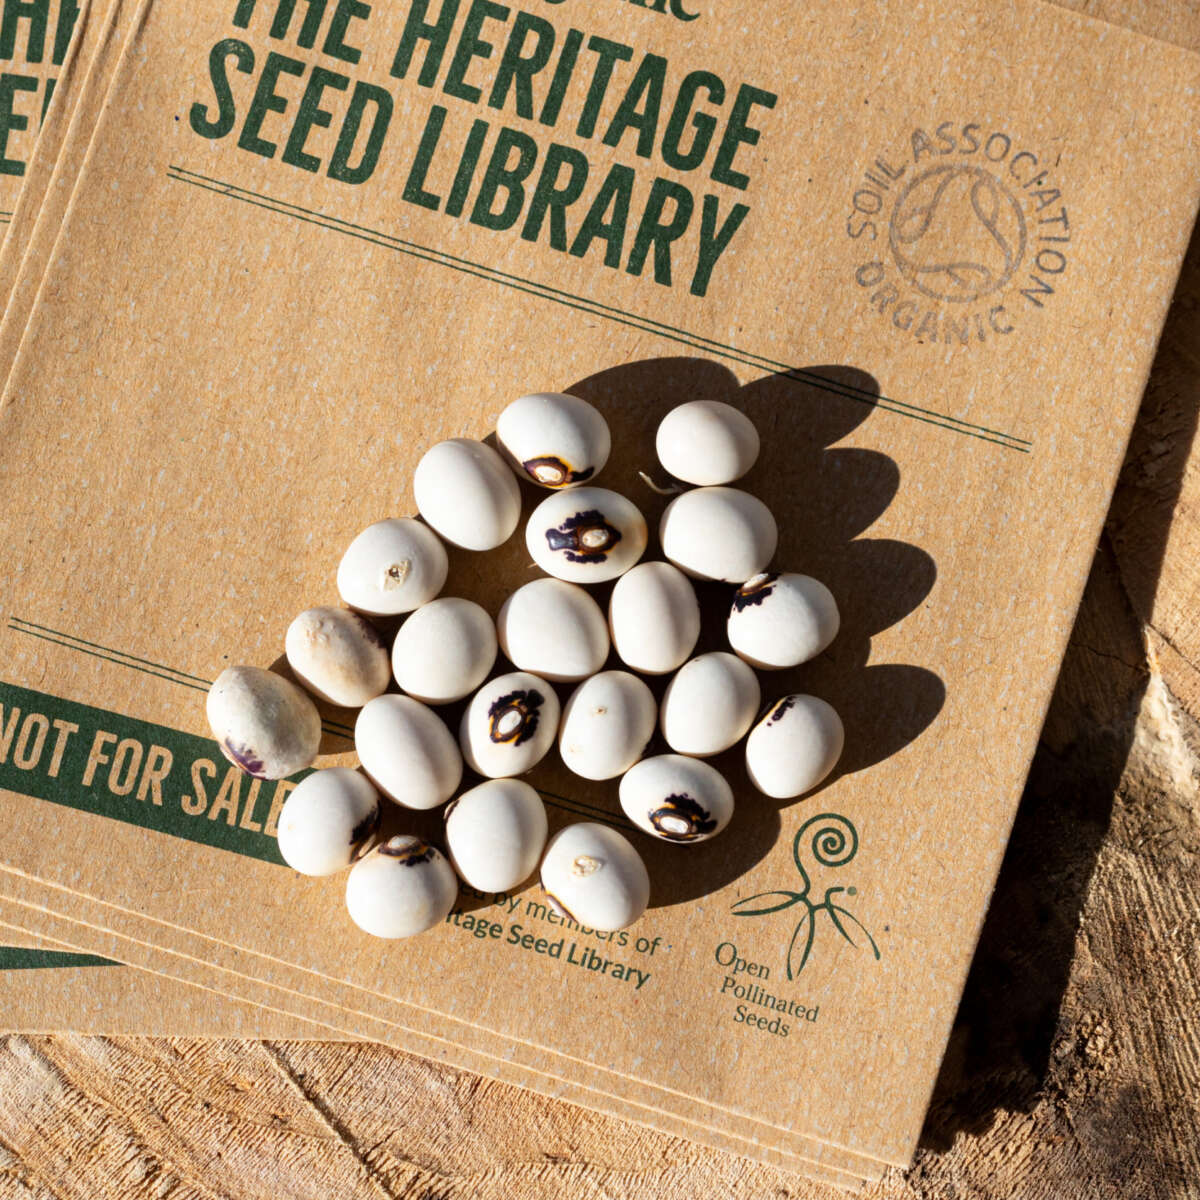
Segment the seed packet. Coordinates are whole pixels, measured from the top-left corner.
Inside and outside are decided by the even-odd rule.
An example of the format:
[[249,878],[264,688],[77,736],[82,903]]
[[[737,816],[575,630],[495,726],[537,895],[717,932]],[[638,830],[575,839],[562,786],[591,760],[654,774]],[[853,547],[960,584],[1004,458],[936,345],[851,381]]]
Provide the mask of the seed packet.
[[[5,392],[2,476],[11,504],[4,599],[4,887],[79,925],[69,944],[96,951],[110,937],[148,946],[146,964],[176,976],[200,963],[236,994],[264,988],[395,1040],[424,1034],[581,1090],[608,1112],[643,1100],[703,1141],[745,1130],[748,1154],[838,1147],[847,1167],[909,1161],[1196,206],[1194,55],[1046,4],[819,7],[794,24],[739,3],[690,19],[625,4],[507,9],[418,3],[387,12],[346,3],[306,22],[289,6],[242,4],[222,13],[156,0],[138,12]],[[206,733],[202,694],[225,662],[273,663],[294,612],[337,599],[331,582],[339,551],[371,520],[412,511],[411,474],[423,450],[444,436],[486,437],[507,400],[532,389],[570,391],[596,403],[613,429],[614,455],[600,482],[635,499],[654,527],[666,500],[644,486],[657,422],[675,403],[702,395],[740,406],[763,432],[764,454],[743,485],[774,508],[782,532],[778,563],[827,582],[842,608],[842,633],[825,654],[768,686],[826,698],[846,720],[847,748],[835,777],[804,801],[764,802],[730,760],[738,811],[721,839],[684,849],[640,841],[653,879],[651,912],[620,938],[565,926],[537,892],[467,897],[441,930],[398,945],[366,940],[341,915],[340,883],[289,876],[272,841],[282,790],[229,774]],[[529,569],[515,543],[485,556],[453,555],[449,590],[495,610]],[[622,824],[612,791],[548,764],[533,775],[556,827],[579,818]],[[325,710],[325,763],[351,762],[348,713]],[[1130,298],[1113,325],[1114,289]]]

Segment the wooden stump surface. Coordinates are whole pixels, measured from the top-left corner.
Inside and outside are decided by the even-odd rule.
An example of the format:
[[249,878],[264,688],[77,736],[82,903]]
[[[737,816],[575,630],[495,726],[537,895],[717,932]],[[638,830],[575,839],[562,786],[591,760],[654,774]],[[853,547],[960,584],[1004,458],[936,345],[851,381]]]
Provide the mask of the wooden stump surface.
[[[1200,1196],[1200,553],[1200,241],[1194,237],[1041,741],[914,1166],[865,1191],[872,1200],[1171,1200]],[[791,1175],[373,1045],[10,1036],[0,1039],[0,1196],[45,1200],[374,1197],[431,1200],[814,1198],[842,1195]]]

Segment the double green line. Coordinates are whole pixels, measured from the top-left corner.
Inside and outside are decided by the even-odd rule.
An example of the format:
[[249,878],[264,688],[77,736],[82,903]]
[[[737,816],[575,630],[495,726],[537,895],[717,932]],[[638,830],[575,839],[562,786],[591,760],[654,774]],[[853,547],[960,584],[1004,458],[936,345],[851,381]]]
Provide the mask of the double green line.
[[169,165],[166,172],[171,179],[231,199],[440,266],[593,316],[648,333],[708,354],[791,378],[813,388],[1021,453],[1030,453],[1033,442],[1004,432],[872,392],[740,347],[606,304],[399,237],[202,174],[177,165]]
[[[55,644],[180,686],[206,693],[212,687],[212,681],[168,666],[78,637],[74,635],[17,617],[9,617],[8,628],[12,631]],[[346,740],[353,740],[353,730],[349,725],[323,719],[322,728],[326,734]]]

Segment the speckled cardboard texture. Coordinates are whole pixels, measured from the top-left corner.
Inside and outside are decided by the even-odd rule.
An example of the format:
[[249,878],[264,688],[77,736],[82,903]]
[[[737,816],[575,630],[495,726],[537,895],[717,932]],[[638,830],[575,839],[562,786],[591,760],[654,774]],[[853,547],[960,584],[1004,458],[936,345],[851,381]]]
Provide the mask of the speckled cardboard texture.
[[[129,6],[115,0],[106,18],[107,26],[80,27],[91,39],[93,61],[74,77],[74,99],[59,90],[59,103],[78,103],[82,109],[70,119],[60,146],[44,133],[30,164],[31,176],[48,180],[28,249],[21,256],[20,274],[0,334],[8,358],[20,340],[23,318],[41,280],[41,271],[57,237],[58,227],[91,139],[91,122],[86,117],[88,106],[107,91],[120,42],[131,16]],[[150,1004],[121,1003],[103,1020],[106,1028],[128,1032],[171,1032],[184,1035],[222,1026],[220,976],[215,988],[211,979],[206,980],[204,1007],[196,1004],[189,989],[152,987]],[[803,1139],[790,1139],[808,1158],[785,1152],[770,1152],[758,1145],[751,1126],[750,1143],[760,1157],[846,1187],[860,1179],[877,1177],[882,1167],[871,1160]],[[86,968],[69,975],[70,962],[47,959],[60,974],[52,976],[9,975],[17,997],[24,1001],[41,996],[72,996],[72,980],[93,978],[95,973]],[[694,1119],[663,1115],[636,1104],[614,1107],[615,1097],[609,1097],[608,1108],[627,1118],[696,1137]],[[17,1003],[23,1028],[61,1028],[63,1007],[57,1006],[46,1012]],[[495,1037],[487,1037],[483,1058],[474,1058],[460,1050],[455,1062],[469,1069],[494,1068],[500,1047]],[[704,1135],[712,1144],[741,1153],[748,1149],[746,1139],[729,1134],[726,1116],[723,1129]],[[271,1003],[266,1003],[263,1035],[288,1033],[287,1018]],[[125,998],[135,995],[147,973],[135,972],[110,986],[108,993]],[[406,1029],[398,1040],[409,1049],[438,1047]],[[303,1007],[290,1036],[304,1036],[311,1027],[311,1009]],[[229,1016],[228,1028],[248,1031],[246,1012],[239,1004]],[[19,232],[22,214],[29,219],[36,209],[27,188],[12,233]],[[102,1004],[78,1008],[77,1025],[92,1023],[87,1013],[105,1011]],[[11,949],[28,969],[30,955],[18,944]],[[566,1095],[563,1081],[551,1079],[552,1095]],[[514,1081],[529,1086],[530,1072],[517,1072]],[[331,1037],[343,1036],[336,1027],[325,1027]],[[44,164],[54,156],[53,178]],[[584,1089],[582,1103],[595,1097]],[[22,910],[26,927],[31,924],[27,910]],[[372,1030],[359,1028],[360,1036],[370,1036]],[[652,1101],[657,1097],[651,1089],[643,1089]]]
[[62,943],[29,935],[22,927],[0,924],[0,1025],[6,1033],[41,1034],[67,1032],[95,1035],[180,1036],[223,1038],[268,1038],[325,1040],[346,1040],[324,1026],[253,1004],[235,1002],[228,997],[161,975],[132,969],[112,959],[73,950]]
[[79,104],[97,79],[96,66],[104,60],[105,41],[114,40],[119,28],[115,19],[120,0],[107,4],[84,0],[78,6],[73,35],[62,63],[37,64],[53,82],[52,100],[37,128],[36,137],[21,163],[21,174],[4,177],[0,185],[8,189],[2,202],[9,215],[0,254],[0,298],[4,303],[4,322],[0,329],[0,359],[5,375],[14,358],[16,346],[7,330],[15,330],[18,340],[28,318],[32,298],[13,304],[14,287],[24,270],[33,284],[32,292],[43,275],[52,240],[44,249],[38,247],[33,233],[39,221],[56,235],[65,207],[65,198],[59,202],[49,184],[61,162],[60,179],[69,180],[66,190],[75,185],[81,157],[62,156],[63,144],[73,140],[86,146],[86,139],[78,134],[79,121],[89,124],[93,114]]
[[[8,924],[0,925],[0,1023],[7,1032],[72,1032],[177,1036],[335,1038],[340,1035],[314,1023],[180,983],[168,977],[125,969],[114,960],[73,951]],[[75,103],[96,88],[106,89],[124,31],[119,4],[99,12],[84,0],[76,17],[74,38],[61,62],[23,63],[24,72],[47,74],[54,82],[53,99],[38,126],[36,141],[21,173],[3,173],[5,213],[11,213],[0,252],[0,295],[9,296],[19,274],[25,273],[35,291],[91,132],[76,121]],[[0,347],[10,324],[19,337],[28,316],[28,303],[15,302],[6,309]],[[55,170],[63,182],[58,194],[48,189]],[[34,227],[44,221],[43,241],[34,239]],[[0,362],[9,363],[13,355],[0,350]],[[37,29],[28,30],[37,48]],[[67,159],[58,161],[65,144]]]
[[89,8],[89,0],[36,0],[29,4],[7,4],[0,15],[0,234],[7,235],[36,145],[49,118],[55,92],[70,69],[79,14]]
[[[246,41],[260,67],[272,43],[261,11],[248,27],[155,4],[140,24],[106,110],[6,395],[4,476],[15,501],[8,554],[20,568],[3,599],[11,710],[43,716],[45,763],[9,771],[13,828],[0,847],[8,867],[155,922],[165,955],[201,942],[215,967],[248,952],[258,978],[431,1013],[508,1041],[526,1062],[571,1059],[787,1131],[897,1162],[910,1152],[1194,210],[1194,57],[1046,6],[816,12],[789,28],[724,14],[688,23],[615,3],[585,17],[545,8],[559,48],[572,27],[632,49],[595,122],[607,130],[647,51],[664,55],[673,98],[685,73],[708,69],[746,106],[731,162],[682,170],[638,155],[632,109],[615,149],[579,132],[588,97],[565,95],[557,129],[520,117],[518,87],[495,109],[390,74],[408,8],[358,24],[362,113],[387,90],[393,112],[370,177],[359,184],[282,162],[286,121],[270,160],[192,127],[192,104],[221,126],[207,52],[228,37]],[[764,459],[746,483],[781,513],[781,560],[826,578],[844,606],[843,634],[822,659],[777,684],[825,694],[847,718],[847,762],[829,787],[783,809],[754,799],[739,779],[739,817],[723,839],[673,859],[645,845],[657,895],[625,955],[542,918],[532,891],[469,914],[502,930],[481,939],[463,918],[419,942],[381,949],[334,922],[339,887],[297,882],[269,860],[272,794],[219,792],[220,771],[203,752],[202,687],[225,659],[271,663],[293,612],[332,599],[331,570],[348,538],[371,518],[411,510],[410,473],[423,447],[440,436],[486,433],[508,397],[536,387],[576,389],[607,411],[620,452],[605,478],[655,516],[662,504],[638,483],[656,420],[670,403],[701,393],[741,403],[767,433]],[[112,795],[99,763],[82,795],[91,746],[100,734],[215,768],[202,806],[189,771],[174,792]],[[528,205],[553,144],[578,150],[595,191],[533,228]],[[511,551],[455,563],[451,586],[497,604],[527,568]],[[612,795],[549,769],[536,776],[561,822],[594,810],[616,821]],[[692,206],[686,233],[644,237],[657,179],[660,222]],[[617,212],[628,188],[628,229],[585,215],[604,186]],[[477,172],[461,167],[477,120],[487,123]],[[256,82],[230,65],[242,119]],[[487,17],[498,62],[513,18]],[[189,886],[164,887],[165,865],[184,858]],[[786,909],[745,914],[768,891],[791,899]],[[701,1040],[677,1019],[704,1010],[713,1018]],[[96,421],[136,394],[138,419]],[[495,62],[467,55],[471,78],[492,81]],[[510,147],[505,170],[485,171],[498,136]],[[715,259],[725,216],[748,209]],[[887,63],[888,87],[869,86],[872,63]],[[338,127],[331,123],[322,162],[335,162]],[[72,857],[62,838],[105,849]],[[347,714],[328,713],[331,749]],[[849,1063],[866,1085],[844,1088]]]
[[[70,904],[75,920],[66,920],[31,900],[39,889],[19,886],[20,903],[0,896],[0,915],[76,954],[83,944],[118,956],[133,972],[151,981],[144,989],[130,992],[135,1021],[155,1020],[136,1014],[154,999],[156,981],[168,965],[171,979],[219,1003],[233,987],[239,997],[253,1003],[266,1013],[264,1028],[269,1029],[302,1006],[307,1015],[298,1019],[306,1026],[319,1019],[330,1037],[370,1037],[448,1065],[480,1073],[558,1099],[598,1109],[630,1121],[697,1140],[727,1152],[751,1156],[849,1190],[882,1175],[882,1165],[861,1161],[861,1156],[839,1155],[836,1148],[814,1145],[801,1155],[762,1144],[756,1136],[739,1137],[727,1122],[715,1127],[606,1090],[585,1086],[576,1080],[529,1069],[511,1060],[498,1040],[486,1040],[484,1051],[471,1051],[460,1039],[452,1041],[402,1027],[310,998],[297,998],[294,994],[244,975],[231,979],[229,973],[185,956],[171,955],[144,941],[117,935],[103,925],[104,917],[99,908],[83,920],[78,905]],[[831,1164],[844,1160],[855,1169],[845,1171]]]

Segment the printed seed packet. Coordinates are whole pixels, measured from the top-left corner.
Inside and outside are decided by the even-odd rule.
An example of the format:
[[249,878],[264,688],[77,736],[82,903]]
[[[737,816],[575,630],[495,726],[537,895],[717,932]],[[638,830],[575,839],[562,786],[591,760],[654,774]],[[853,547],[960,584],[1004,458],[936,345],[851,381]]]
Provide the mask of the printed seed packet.
[[[76,950],[144,946],[142,965],[386,1040],[439,1039],[453,1062],[546,1088],[707,1141],[864,1180],[911,1154],[1196,208],[1195,55],[1043,3],[813,7],[802,21],[740,2],[715,8],[466,3],[204,6],[152,0],[138,10],[110,88],[90,105],[91,143],[5,390],[0,468],[7,497],[0,770],[6,896],[70,923]],[[611,784],[589,784],[549,760],[532,775],[556,828],[583,819],[617,826],[635,842],[652,875],[651,910],[631,929],[603,936],[561,918],[534,885],[505,896],[464,894],[443,928],[399,944],[367,939],[343,915],[341,879],[305,880],[283,868],[274,836],[288,785],[253,782],[223,761],[204,724],[204,692],[227,663],[274,664],[294,613],[337,598],[332,576],[342,549],[371,520],[412,512],[412,471],[424,450],[445,436],[487,437],[506,402],[529,390],[570,391],[596,404],[613,430],[614,453],[599,482],[632,498],[654,527],[668,499],[652,489],[654,429],[671,406],[700,396],[734,403],[760,428],[764,452],[742,485],[773,508],[781,531],[777,566],[818,576],[838,597],[843,629],[819,659],[763,680],[768,705],[797,691],[825,698],[844,718],[847,745],[834,776],[794,803],[757,796],[736,753],[717,761],[735,785],[736,817],[720,838],[691,848],[653,842],[624,821]],[[490,554],[453,553],[447,593],[477,598],[493,613],[530,570],[519,538]],[[351,763],[352,712],[324,710],[324,764]]]

